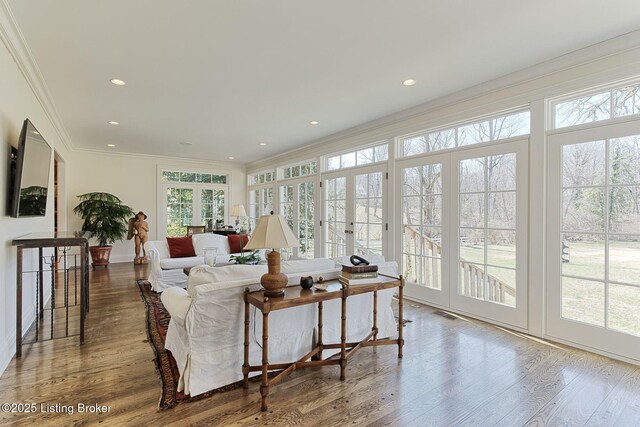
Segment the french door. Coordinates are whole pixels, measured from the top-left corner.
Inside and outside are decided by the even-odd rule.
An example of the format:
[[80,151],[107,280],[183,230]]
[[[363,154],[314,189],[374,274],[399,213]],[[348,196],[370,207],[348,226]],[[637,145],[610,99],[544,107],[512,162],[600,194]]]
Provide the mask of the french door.
[[528,180],[528,139],[514,142],[459,151],[451,154],[452,169],[451,182],[454,196],[451,201],[451,210],[455,216],[450,230],[451,242],[450,272],[454,288],[450,290],[452,308],[523,329],[527,329],[527,226],[528,198],[527,192]]
[[354,254],[365,254],[369,253],[382,254],[386,253],[385,245],[387,232],[386,207],[386,188],[387,184],[386,165],[359,168],[347,171],[340,171],[323,174],[323,218],[324,256],[331,258]]
[[527,328],[527,157],[528,139],[398,161],[397,176],[399,200],[396,213],[402,226],[402,236],[395,251],[401,254],[402,271],[407,281],[407,295],[424,301],[523,329]]
[[547,287],[547,335],[634,360],[640,360],[640,122],[629,122],[551,135],[548,139],[548,170]]
[[284,216],[292,230],[298,239],[300,246],[295,248],[285,249],[295,258],[314,258],[315,246],[314,229],[315,231],[314,217],[315,195],[315,179],[307,179],[309,178],[291,181],[279,186],[279,213]]
[[207,225],[207,221],[226,220],[226,186],[177,183],[175,184],[166,184],[164,188],[165,202],[164,221],[166,225],[165,236],[185,236],[187,225]]
[[249,189],[249,203],[248,205],[249,209],[248,213],[249,217],[249,230],[254,230],[260,217],[260,216],[267,215],[274,210],[275,200],[274,194],[275,184],[267,184],[269,185]]
[[443,306],[449,306],[449,256],[443,251],[449,248],[448,233],[450,225],[450,178],[450,154],[441,154],[405,160],[399,163],[396,182],[398,182],[400,201],[397,205],[396,215],[401,226],[402,239],[397,239],[396,253],[401,254],[402,272],[406,281],[409,295],[419,299]]

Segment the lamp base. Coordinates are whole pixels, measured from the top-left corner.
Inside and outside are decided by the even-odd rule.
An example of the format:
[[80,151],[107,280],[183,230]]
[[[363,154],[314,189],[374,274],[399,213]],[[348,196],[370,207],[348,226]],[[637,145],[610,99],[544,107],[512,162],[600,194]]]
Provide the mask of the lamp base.
[[280,271],[281,258],[280,253],[274,250],[267,255],[268,268],[268,272],[262,276],[260,282],[265,290],[264,295],[267,297],[280,297],[285,295],[284,289],[288,283],[288,277]]

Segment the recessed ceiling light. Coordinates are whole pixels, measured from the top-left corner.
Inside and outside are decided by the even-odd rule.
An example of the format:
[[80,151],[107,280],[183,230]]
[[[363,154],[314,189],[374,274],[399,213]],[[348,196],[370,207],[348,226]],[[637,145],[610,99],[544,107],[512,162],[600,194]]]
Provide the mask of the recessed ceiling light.
[[229,160],[233,160],[236,158],[232,156],[229,156],[228,158]]
[[189,142],[183,141],[182,141],[178,143],[181,145],[187,146],[191,146],[194,144]]
[[109,121],[108,124],[113,125],[119,125],[119,122],[115,121]]
[[263,142],[263,143],[258,144],[261,146],[266,146],[267,144]]
[[408,79],[406,80],[405,80],[401,83],[405,86],[411,86],[416,84],[416,80],[412,79]]
[[115,85],[122,86],[126,85],[126,82],[120,79],[114,78],[109,80],[111,81],[110,82]]
[[314,125],[318,125],[319,123],[318,121],[314,120],[312,121],[310,121],[309,124]]
[[107,144],[107,147],[113,148],[117,146],[114,144]]
[[32,131],[32,133],[36,135],[40,135],[40,133],[36,131]]

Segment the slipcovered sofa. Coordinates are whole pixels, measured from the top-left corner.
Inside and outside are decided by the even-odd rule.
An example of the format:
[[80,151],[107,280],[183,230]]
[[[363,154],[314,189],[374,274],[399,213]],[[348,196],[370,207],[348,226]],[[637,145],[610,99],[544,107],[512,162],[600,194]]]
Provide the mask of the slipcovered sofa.
[[[161,298],[171,317],[165,344],[165,348],[171,352],[181,373],[177,390],[193,396],[242,380],[244,313],[243,291],[247,287],[252,290],[260,289],[259,279],[268,270],[265,265],[248,266],[232,265],[223,267],[196,266],[191,270],[187,289],[175,288],[166,289]],[[311,304],[270,313],[269,321],[269,363],[285,363],[298,359],[311,350],[317,331],[317,304]],[[350,297],[347,306],[347,341],[363,339],[371,330],[373,324],[372,313],[372,293]],[[282,263],[282,272],[288,276],[290,286],[299,282],[299,277],[311,275],[316,281],[320,275],[326,279],[338,278],[341,267],[332,260],[319,258],[310,260],[286,261]],[[378,293],[378,337],[397,337],[397,327],[391,305],[394,289],[389,289]],[[328,343],[340,343],[341,300],[332,300],[324,303],[323,330],[323,342]],[[253,306],[250,314],[251,330],[250,363],[254,365],[261,363],[261,338],[262,316]],[[396,275],[397,267],[395,262],[379,264],[381,273]],[[331,350],[325,350],[324,356],[331,355]]]
[[[166,240],[148,241],[145,245],[146,252],[149,257],[150,274],[148,279],[151,284],[152,288],[155,292],[162,292],[166,289],[172,287],[185,287],[187,283],[187,277],[182,269],[204,264],[204,249],[211,247],[217,248],[216,263],[228,263],[231,255],[240,255],[240,253],[231,253],[227,236],[209,233],[203,234],[193,234],[192,240],[196,256],[192,257],[175,258],[171,258],[168,244]],[[264,260],[264,254],[260,257]]]

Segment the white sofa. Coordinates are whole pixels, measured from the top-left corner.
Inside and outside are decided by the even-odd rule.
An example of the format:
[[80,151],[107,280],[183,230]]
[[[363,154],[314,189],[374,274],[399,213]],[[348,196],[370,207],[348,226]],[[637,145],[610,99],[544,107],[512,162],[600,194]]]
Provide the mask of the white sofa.
[[[165,346],[173,354],[180,372],[178,390],[193,396],[242,380],[244,313],[243,291],[247,287],[254,291],[260,288],[259,277],[268,270],[265,265],[249,266],[232,265],[223,267],[198,266],[191,270],[187,289],[175,288],[167,289],[162,295],[162,301],[171,315]],[[316,332],[317,322],[317,305],[313,304],[270,313],[269,320],[269,363],[282,363],[296,360],[311,350]],[[370,331],[372,326],[372,294],[367,294],[348,298],[348,341],[363,339]],[[290,284],[298,283],[301,275],[322,276],[326,279],[337,278],[341,267],[329,259],[286,261],[282,263],[282,270],[290,279]],[[391,306],[393,288],[379,293],[378,324],[380,337],[397,337],[397,327]],[[328,343],[340,343],[340,299],[324,303],[323,330],[323,342]],[[261,333],[262,317],[256,309],[251,308],[251,331],[250,364],[261,364]],[[394,262],[381,265],[380,272],[396,275],[397,266]],[[330,351],[325,351],[324,356],[331,355]]]
[[209,233],[203,234],[193,234],[192,239],[196,256],[192,257],[176,258],[171,258],[168,244],[166,240],[151,241],[147,241],[145,245],[146,252],[149,257],[150,274],[148,279],[151,284],[152,288],[155,292],[161,292],[168,288],[176,286],[181,287],[185,287],[187,283],[187,277],[182,269],[204,264],[204,248],[213,247],[218,248],[216,259],[216,263],[228,263],[230,256],[239,254],[230,253],[230,248],[227,236]]

